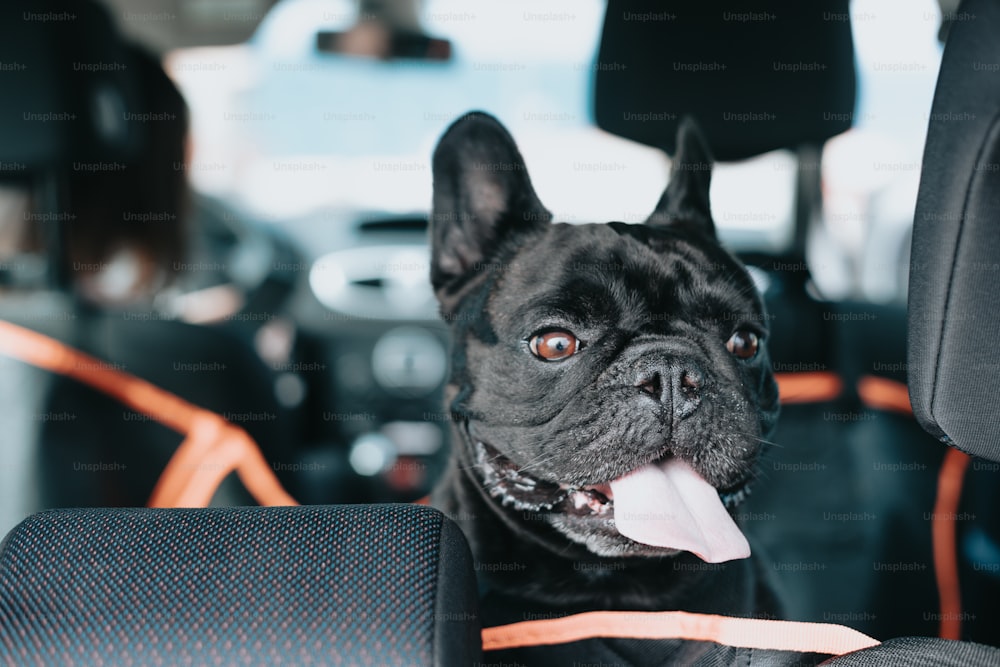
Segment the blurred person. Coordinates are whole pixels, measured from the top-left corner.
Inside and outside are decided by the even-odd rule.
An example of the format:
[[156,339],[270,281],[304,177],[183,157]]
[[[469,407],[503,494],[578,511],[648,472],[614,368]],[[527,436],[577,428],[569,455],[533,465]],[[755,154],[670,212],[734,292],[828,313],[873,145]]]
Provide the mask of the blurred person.
[[132,64],[136,67],[142,106],[127,119],[130,123],[142,122],[145,135],[144,152],[126,163],[112,163],[105,169],[87,169],[87,165],[75,163],[68,179],[69,206],[76,218],[65,226],[66,258],[74,286],[85,299],[99,305],[136,305],[147,302],[174,279],[186,249],[189,191],[185,168],[188,110],[183,98],[155,56],[137,47],[132,47]]

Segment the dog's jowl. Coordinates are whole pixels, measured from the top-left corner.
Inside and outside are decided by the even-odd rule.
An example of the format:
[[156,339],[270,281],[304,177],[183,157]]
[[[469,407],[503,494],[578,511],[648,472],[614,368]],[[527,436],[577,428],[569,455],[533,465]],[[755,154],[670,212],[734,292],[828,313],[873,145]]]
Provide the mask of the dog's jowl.
[[710,156],[693,122],[681,122],[671,181],[645,224],[555,222],[534,191],[527,168],[511,136],[493,117],[473,112],[457,120],[443,135],[433,157],[432,282],[453,338],[451,375],[445,399],[452,418],[452,464],[434,495],[434,503],[459,522],[470,541],[484,589],[483,612],[487,624],[526,620],[526,615],[591,610],[671,610],[746,615],[772,612],[746,538],[731,516],[754,479],[757,462],[777,416],[778,398],[766,347],[767,335],[762,302],[746,269],[718,244],[709,206]]

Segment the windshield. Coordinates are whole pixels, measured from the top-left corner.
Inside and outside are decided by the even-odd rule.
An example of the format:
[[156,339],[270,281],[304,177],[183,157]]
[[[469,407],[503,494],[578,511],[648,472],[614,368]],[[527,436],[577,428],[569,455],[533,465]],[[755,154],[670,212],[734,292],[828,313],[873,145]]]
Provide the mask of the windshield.
[[[594,127],[591,94],[596,68],[616,65],[596,62],[605,4],[597,0],[526,1],[472,4],[458,0],[429,0],[419,5],[423,33],[449,42],[451,56],[445,60],[402,58],[389,60],[344,55],[318,48],[324,34],[343,32],[367,18],[347,0],[285,0],[274,7],[248,43],[234,47],[177,50],[167,63],[192,106],[194,146],[190,175],[196,189],[220,198],[248,216],[281,226],[314,256],[345,245],[344,230],[355,222],[403,214],[427,215],[431,191],[430,156],[437,139],[451,121],[472,108],[497,115],[519,142],[542,200],[560,221],[645,220],[669,177],[669,158],[658,150],[610,135]],[[824,220],[810,247],[814,277],[829,297],[860,295],[882,301],[905,297],[905,258],[924,136],[941,49],[936,36],[940,12],[933,0],[919,2],[856,0],[850,14],[855,40],[859,93],[853,129],[828,143],[823,154]],[[790,151],[777,151],[743,162],[717,165],[711,199],[722,238],[735,250],[781,251],[790,241],[794,217],[796,160]]]

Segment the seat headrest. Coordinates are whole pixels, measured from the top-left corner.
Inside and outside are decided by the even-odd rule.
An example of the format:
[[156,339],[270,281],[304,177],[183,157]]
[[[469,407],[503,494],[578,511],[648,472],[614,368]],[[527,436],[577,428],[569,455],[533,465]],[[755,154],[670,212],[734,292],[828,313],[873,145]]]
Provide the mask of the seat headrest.
[[128,115],[135,107],[137,95],[129,54],[106,11],[96,3],[80,0],[6,0],[0,8],[0,62],[5,67],[3,93],[0,97],[0,176],[25,177],[46,169],[71,169],[74,162],[102,162],[128,158],[137,151],[136,124],[127,122]]
[[963,21],[954,22],[945,48],[931,113],[915,213],[909,285],[908,366],[911,400],[916,418],[933,435],[966,452],[1000,462],[1000,412],[996,405],[1000,390],[1000,355],[994,346],[1000,325],[1000,102],[1000,4],[990,0],[970,0],[962,5]]
[[607,131],[673,153],[678,120],[688,113],[696,118],[717,160],[740,160],[771,150],[821,142],[851,127],[855,101],[855,63],[847,0],[802,1],[784,0],[766,3],[766,9],[731,0],[684,3],[655,0],[609,0],[596,68],[595,111],[597,124]]

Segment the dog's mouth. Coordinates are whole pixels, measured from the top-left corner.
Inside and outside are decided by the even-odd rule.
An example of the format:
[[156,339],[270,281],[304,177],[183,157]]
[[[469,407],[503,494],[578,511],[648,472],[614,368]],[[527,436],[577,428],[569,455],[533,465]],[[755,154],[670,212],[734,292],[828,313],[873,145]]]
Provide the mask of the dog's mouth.
[[599,523],[607,524],[623,538],[646,545],[677,551],[691,551],[707,562],[720,562],[749,556],[749,546],[728,512],[744,501],[749,494],[749,476],[723,489],[715,489],[686,463],[668,455],[614,480],[593,485],[578,486],[545,480],[524,471],[488,443],[475,442],[476,462],[487,492],[503,506],[526,512],[549,514],[559,517],[562,522]]

